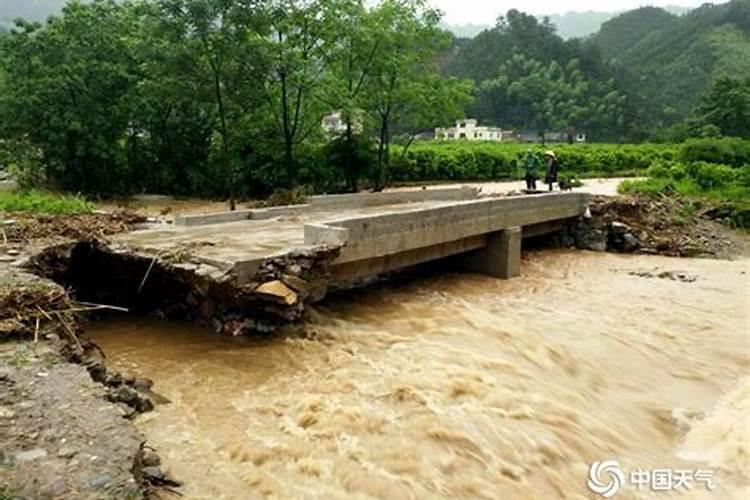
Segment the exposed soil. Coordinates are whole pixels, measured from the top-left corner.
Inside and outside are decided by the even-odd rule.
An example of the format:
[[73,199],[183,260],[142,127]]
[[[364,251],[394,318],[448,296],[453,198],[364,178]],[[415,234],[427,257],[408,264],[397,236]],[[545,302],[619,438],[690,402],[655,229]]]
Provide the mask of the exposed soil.
[[66,362],[59,354],[54,343],[43,341],[37,344],[22,341],[0,342],[0,471],[0,497],[40,499],[51,498],[82,499],[123,498],[140,498],[142,493],[132,471],[143,440],[130,422],[123,418],[129,411],[106,401],[107,392],[104,386],[95,382],[83,366]]
[[[677,196],[664,196],[657,198],[642,196],[618,196],[614,197],[594,196],[590,206],[592,218],[585,224],[589,230],[601,231],[606,239],[606,249],[609,250],[683,257],[700,257],[731,258],[745,252],[748,244],[748,238],[718,222],[710,217],[712,207]],[[635,238],[630,240],[626,234]]]
[[[80,313],[91,308],[73,301],[65,289],[51,281],[29,273],[4,261],[0,266],[0,498],[42,499],[47,498],[87,499],[116,498],[141,498],[147,490],[146,486],[157,483],[166,476],[158,468],[158,459],[141,449],[142,440],[129,418],[153,407],[149,384],[108,372],[102,354],[83,332]],[[149,457],[150,467],[143,460]]]

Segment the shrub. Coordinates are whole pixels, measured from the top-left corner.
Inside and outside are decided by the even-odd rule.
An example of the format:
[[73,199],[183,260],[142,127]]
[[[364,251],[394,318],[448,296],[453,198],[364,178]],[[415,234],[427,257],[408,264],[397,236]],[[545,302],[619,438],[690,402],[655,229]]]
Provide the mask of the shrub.
[[561,173],[576,176],[609,176],[630,175],[644,170],[656,161],[673,162],[678,156],[678,147],[671,145],[660,145],[564,144],[546,146],[510,143],[472,142],[448,142],[434,141],[413,144],[406,154],[401,155],[403,148],[399,146],[394,147],[394,159],[391,174],[394,181],[473,180],[477,181],[519,178],[523,176],[522,157],[529,148],[541,153],[544,149],[553,149],[558,157]]
[[695,139],[687,141],[683,144],[680,154],[681,159],[686,163],[697,162],[706,162],[729,165],[734,167],[738,167],[750,163],[750,141],[745,140],[738,138],[715,138]]
[[82,197],[61,195],[47,192],[31,190],[33,191],[15,192],[4,192],[0,193],[0,211],[7,212],[25,212],[47,214],[68,214],[87,213],[93,211],[93,205]]
[[704,162],[696,162],[687,166],[687,172],[689,176],[701,189],[706,190],[723,187],[735,181],[736,175],[733,169],[726,165]]

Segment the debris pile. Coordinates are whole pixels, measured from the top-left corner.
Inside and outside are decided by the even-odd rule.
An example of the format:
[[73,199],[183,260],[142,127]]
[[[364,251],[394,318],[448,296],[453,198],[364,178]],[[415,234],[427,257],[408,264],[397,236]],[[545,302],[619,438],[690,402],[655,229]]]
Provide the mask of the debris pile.
[[4,239],[10,242],[27,242],[37,239],[62,238],[75,239],[83,239],[102,238],[106,236],[131,230],[137,225],[147,220],[144,216],[128,211],[121,211],[112,213],[99,213],[68,215],[14,215],[14,219],[4,221],[3,227]]
[[729,229],[713,220],[709,215],[711,208],[681,197],[665,195],[657,198],[642,196],[593,197],[590,206],[591,217],[577,221],[567,232],[568,242],[580,248],[598,251],[634,252],[684,257],[710,257],[727,258],[737,254],[742,243]]

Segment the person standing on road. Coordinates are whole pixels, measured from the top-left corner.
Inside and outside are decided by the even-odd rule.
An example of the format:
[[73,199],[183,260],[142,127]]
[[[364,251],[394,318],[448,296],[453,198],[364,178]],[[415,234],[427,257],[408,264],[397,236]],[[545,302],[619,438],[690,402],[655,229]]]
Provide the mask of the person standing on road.
[[538,154],[531,150],[527,150],[524,161],[525,163],[525,176],[526,186],[528,191],[536,191],[537,169],[542,165]]
[[546,172],[545,181],[549,186],[549,191],[553,191],[553,184],[558,182],[558,171],[559,165],[556,156],[554,152],[550,150],[545,152],[544,155],[546,166]]

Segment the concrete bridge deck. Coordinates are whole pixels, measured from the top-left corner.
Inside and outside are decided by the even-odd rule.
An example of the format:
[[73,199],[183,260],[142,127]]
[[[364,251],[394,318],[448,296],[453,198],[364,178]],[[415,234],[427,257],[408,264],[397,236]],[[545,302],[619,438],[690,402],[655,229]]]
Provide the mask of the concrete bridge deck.
[[525,226],[527,235],[557,228],[554,223],[584,214],[589,196],[582,193],[556,193],[526,196],[479,198],[476,190],[468,188],[448,188],[380,194],[347,195],[327,197],[313,197],[307,205],[197,216],[177,220],[176,224],[137,231],[116,237],[117,242],[163,255],[188,251],[194,260],[226,270],[233,270],[239,281],[251,281],[264,260],[304,247],[342,246],[340,256],[331,264],[335,277],[346,279],[372,275],[447,256],[468,252],[465,261],[468,268],[503,277],[516,276],[517,270],[497,267],[495,262],[520,253],[520,242]]

